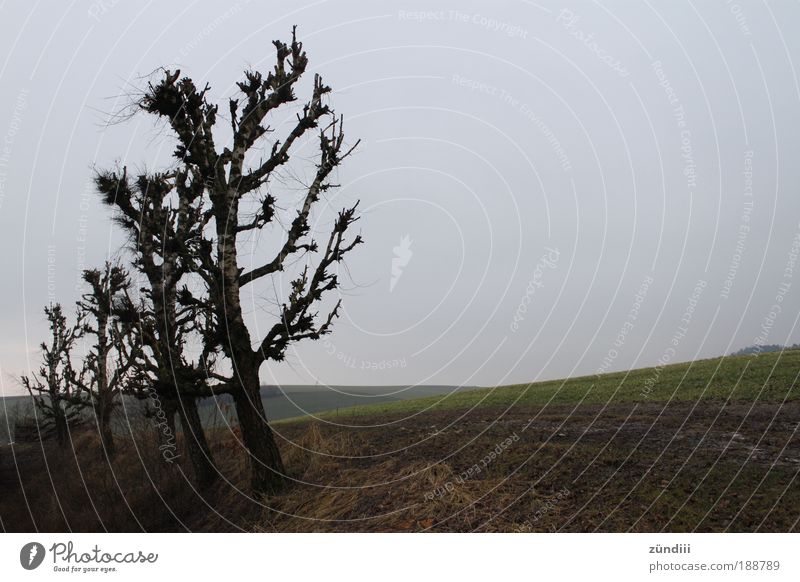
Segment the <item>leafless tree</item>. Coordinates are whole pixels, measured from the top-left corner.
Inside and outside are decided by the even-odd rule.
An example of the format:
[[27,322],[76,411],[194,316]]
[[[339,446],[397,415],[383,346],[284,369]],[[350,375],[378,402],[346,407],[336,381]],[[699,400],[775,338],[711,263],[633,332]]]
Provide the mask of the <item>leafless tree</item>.
[[[183,303],[211,314],[203,333],[207,355],[219,351],[229,365],[229,373],[208,370],[212,393],[227,392],[233,397],[244,443],[249,452],[252,486],[256,492],[272,492],[282,485],[285,473],[279,450],[267,421],[260,394],[259,370],[266,360],[283,360],[288,345],[302,339],[316,339],[329,331],[341,305],[337,301],[320,315],[317,310],[324,295],[338,287],[337,264],[362,240],[360,236],[345,237],[357,217],[357,205],[340,210],[321,246],[312,236],[310,216],[323,194],[334,186],[331,175],[356,147],[346,148],[342,120],[325,102],[331,89],[315,74],[311,93],[286,135],[278,138],[267,122],[281,108],[296,101],[295,88],[308,67],[308,58],[293,30],[290,44],[275,40],[276,64],[265,78],[257,71],[246,71],[238,87],[242,94],[228,102],[231,147],[218,148],[218,107],[207,100],[209,86],[199,89],[191,79],[166,70],[160,81],[150,84],[139,102],[140,109],[164,119],[177,139],[174,171],[139,178],[135,187],[123,171],[101,176],[108,201],[120,207],[118,191],[124,201],[130,193],[158,193],[154,199],[164,201],[168,192],[173,203],[168,212],[183,214],[187,225],[159,243],[178,247],[182,267],[204,281],[203,293],[182,289]],[[301,256],[307,263],[292,282],[274,323],[260,338],[254,338],[245,322],[241,292],[248,285],[278,274]],[[287,163],[307,136],[315,142],[314,168],[293,218],[284,227],[276,218],[277,199],[269,191],[274,174]],[[239,257],[241,237],[269,228],[282,229],[283,238],[274,256],[253,268],[245,269]],[[131,211],[122,210],[134,230],[138,227]],[[263,150],[268,154],[256,163],[245,162]],[[256,212],[246,212],[252,204]]]
[[141,399],[157,398],[158,410],[163,414],[170,438],[176,433],[175,417],[179,417],[184,434],[184,441],[199,487],[207,490],[219,477],[199,415],[197,399],[210,394],[206,379],[207,370],[214,368],[214,350],[202,352],[195,360],[186,352],[187,339],[192,333],[204,334],[202,323],[207,317],[207,312],[182,287],[192,269],[203,224],[201,189],[187,190],[186,176],[178,172],[155,174],[142,174],[130,181],[126,170],[97,172],[95,183],[104,201],[116,210],[116,222],[128,233],[136,270],[144,277],[139,301],[128,300],[136,314],[132,329],[139,349],[131,354],[138,380],[131,383],[129,392]]
[[76,384],[77,373],[72,364],[72,354],[75,344],[82,332],[82,321],[70,326],[60,304],[45,306],[44,311],[49,324],[51,336],[50,340],[41,344],[43,362],[37,373],[21,377],[21,382],[30,394],[36,407],[43,417],[43,422],[39,424],[46,436],[53,432],[59,445],[63,447],[68,443],[70,428],[81,422],[81,410],[84,404]]
[[113,412],[119,404],[119,399],[130,376],[134,359],[130,356],[129,341],[129,326],[121,324],[119,313],[129,309],[127,297],[130,281],[127,271],[121,266],[106,262],[103,269],[91,269],[83,271],[83,278],[89,289],[77,304],[83,323],[83,333],[94,337],[94,343],[85,356],[81,372],[77,377],[77,383],[88,404],[93,410],[105,452],[109,458],[115,455],[115,447],[111,421]]

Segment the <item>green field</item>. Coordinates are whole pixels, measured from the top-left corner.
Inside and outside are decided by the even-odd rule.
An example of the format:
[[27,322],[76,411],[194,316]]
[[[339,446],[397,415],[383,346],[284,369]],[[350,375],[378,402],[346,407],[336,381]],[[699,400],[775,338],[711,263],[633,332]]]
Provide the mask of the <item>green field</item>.
[[[365,404],[383,404],[436,395],[440,396],[471,388],[435,385],[431,386],[384,386],[380,387],[288,385],[281,387],[282,392],[276,394],[274,389],[262,398],[269,420],[277,420],[314,415],[326,410],[335,415],[338,409],[346,409]],[[29,396],[0,397],[0,445],[10,442],[9,434],[13,434],[15,418],[33,417],[34,411]],[[201,402],[201,417],[206,427],[223,427],[235,422],[235,414],[229,399],[222,398],[219,402],[208,398]],[[120,433],[127,433],[125,413],[119,408],[114,417]],[[140,402],[130,398],[125,401],[127,414],[137,414],[141,407]]]
[[[541,406],[551,404],[607,404],[637,402],[680,402],[706,400],[777,402],[797,399],[800,395],[797,385],[800,368],[800,350],[789,350],[781,352],[772,352],[759,355],[731,356],[616,373],[457,392],[449,395],[355,407],[338,411],[337,415],[364,416],[387,413],[401,413],[410,414],[419,412],[480,407]],[[321,414],[322,418],[332,418],[332,414]]]
[[[283,395],[265,397],[263,401],[269,418],[282,423],[298,421],[312,415],[331,420],[341,417],[371,416],[377,414],[412,414],[420,412],[479,407],[540,406],[551,404],[607,404],[634,402],[653,402],[713,400],[776,402],[798,399],[797,383],[800,372],[800,349],[758,355],[730,356],[653,368],[645,368],[622,372],[492,388],[475,389],[444,386],[391,387],[335,386],[287,386]],[[0,443],[8,442],[8,430],[15,411],[30,409],[27,397],[4,398],[0,404]],[[212,400],[204,402],[204,424],[220,426],[234,419],[235,415],[221,411]]]

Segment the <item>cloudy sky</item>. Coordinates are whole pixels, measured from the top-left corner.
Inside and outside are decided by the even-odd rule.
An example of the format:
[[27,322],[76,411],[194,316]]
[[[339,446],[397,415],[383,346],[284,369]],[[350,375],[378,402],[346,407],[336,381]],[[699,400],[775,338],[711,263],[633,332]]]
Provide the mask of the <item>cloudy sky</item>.
[[[284,363],[264,366],[264,382],[385,385],[421,383],[491,385],[579,375],[715,356],[755,343],[799,342],[800,267],[793,262],[800,246],[800,93],[795,64],[800,48],[792,23],[800,22],[799,4],[713,0],[706,2],[428,2],[142,2],[99,0],[56,3],[8,2],[0,3],[0,272],[0,366],[4,393],[19,392],[13,377],[37,364],[37,346],[47,333],[41,307],[52,300],[71,305],[78,298],[80,270],[120,256],[120,236],[91,189],[92,168],[124,164],[139,169],[168,164],[173,145],[164,127],[141,114],[121,122],[120,115],[158,67],[176,68],[211,87],[211,97],[225,106],[245,68],[267,70],[274,60],[273,38],[288,39],[294,23],[316,71],[334,88],[330,103],[345,117],[348,139],[363,141],[337,178],[343,187],[328,196],[314,223],[323,233],[334,210],[361,199],[364,245],[351,255],[344,278],[342,317],[327,340],[297,345]],[[277,283],[264,282],[247,297],[253,329],[269,326]],[[302,163],[273,184],[282,204],[290,210],[304,176]],[[286,127],[295,111],[284,111],[272,121],[275,128]]]

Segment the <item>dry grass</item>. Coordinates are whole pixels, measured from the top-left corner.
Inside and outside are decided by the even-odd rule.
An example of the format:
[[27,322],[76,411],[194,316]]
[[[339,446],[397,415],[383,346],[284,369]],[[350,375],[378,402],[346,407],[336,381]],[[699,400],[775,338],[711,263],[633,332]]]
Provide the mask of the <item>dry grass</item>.
[[286,456],[287,465],[293,468],[296,482],[283,493],[264,500],[264,508],[258,521],[251,527],[255,531],[284,532],[311,532],[344,531],[377,532],[393,531],[400,532],[439,530],[446,524],[447,531],[469,531],[487,504],[481,499],[491,499],[490,505],[513,501],[512,492],[502,493],[504,479],[496,477],[481,479],[459,479],[459,474],[447,462],[430,459],[409,460],[400,455],[369,458],[370,443],[352,431],[323,428],[319,423],[313,422],[305,425]]
[[[196,519],[208,505],[216,505],[215,498],[221,490],[211,491],[202,496],[193,486],[191,471],[183,457],[172,463],[167,463],[159,451],[155,433],[137,426],[130,435],[116,438],[117,450],[113,459],[109,459],[96,432],[86,430],[72,435],[71,446],[62,450],[54,442],[19,444],[3,447],[0,453],[0,485],[5,493],[0,498],[0,517],[4,531],[113,531],[117,532],[146,531],[191,531],[198,528]],[[241,455],[222,456],[226,478],[239,485],[242,472]],[[217,519],[208,518],[215,528],[224,529]],[[182,449],[180,437],[177,448]]]
[[[27,445],[0,449],[0,525],[7,531],[236,531],[295,532],[350,531],[371,532],[454,531],[692,531],[793,531],[800,520],[800,490],[790,485],[800,472],[800,444],[795,434],[800,404],[726,405],[720,402],[694,407],[686,404],[633,406],[627,405],[499,409],[480,408],[466,416],[456,410],[431,413],[395,424],[387,416],[370,418],[377,428],[346,428],[319,422],[297,422],[280,425],[280,447],[293,483],[278,495],[256,499],[248,495],[246,458],[237,432],[223,427],[208,432],[223,481],[203,497],[193,490],[191,475],[183,462],[170,466],[160,457],[154,435],[139,426],[129,438],[120,438],[118,456],[111,462],[105,459],[95,434],[75,434],[74,447],[65,453],[49,446]],[[477,473],[463,476],[512,433],[520,438]]]

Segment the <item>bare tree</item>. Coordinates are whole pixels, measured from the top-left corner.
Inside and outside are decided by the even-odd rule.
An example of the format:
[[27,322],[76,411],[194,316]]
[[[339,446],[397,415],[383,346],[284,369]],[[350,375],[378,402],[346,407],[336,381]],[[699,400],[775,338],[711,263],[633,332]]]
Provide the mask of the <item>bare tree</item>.
[[214,353],[204,350],[194,361],[186,352],[187,337],[194,333],[203,333],[204,310],[195,300],[180,301],[188,296],[181,286],[192,269],[204,221],[202,209],[202,188],[188,189],[186,175],[179,172],[137,176],[132,182],[124,171],[98,171],[95,183],[105,202],[117,211],[116,221],[128,234],[136,268],[144,277],[134,330],[139,349],[133,356],[139,380],[133,384],[131,392],[140,399],[157,398],[171,437],[175,434],[175,417],[179,417],[184,434],[184,441],[199,487],[205,490],[217,480],[218,474],[198,412],[197,397],[210,395],[205,373],[214,367]]
[[[279,450],[267,421],[260,394],[259,370],[266,360],[282,360],[290,343],[303,339],[316,339],[328,332],[341,304],[337,301],[320,316],[316,307],[327,292],[338,288],[337,265],[361,240],[360,235],[346,241],[345,233],[357,219],[357,204],[340,211],[321,247],[313,237],[309,218],[324,192],[336,186],[329,179],[336,168],[354,149],[344,147],[343,121],[323,101],[331,90],[316,74],[310,96],[289,131],[279,139],[266,122],[279,108],[296,101],[294,89],[307,68],[308,59],[293,30],[291,44],[275,41],[276,64],[265,78],[257,71],[247,71],[238,86],[242,95],[229,101],[231,145],[219,151],[215,141],[218,107],[207,100],[208,86],[199,90],[192,80],[166,70],[159,82],[149,85],[139,105],[145,111],[165,119],[177,139],[176,170],[148,178],[137,188],[141,192],[168,190],[176,197],[174,213],[184,211],[192,226],[183,231],[188,237],[162,242],[179,246],[182,258],[206,285],[203,294],[185,292],[185,303],[206,308],[212,316],[204,333],[207,354],[219,350],[230,365],[230,373],[208,372],[215,383],[211,392],[228,392],[233,397],[243,440],[250,454],[252,488],[258,492],[274,492],[284,481],[284,469]],[[242,295],[244,287],[280,272],[302,256],[307,264],[292,281],[288,293],[280,303],[276,322],[259,338],[253,338],[243,316]],[[312,175],[307,182],[295,215],[284,228],[275,218],[277,199],[268,191],[275,172],[287,163],[304,137],[313,137],[317,146]],[[283,239],[274,256],[256,267],[243,269],[238,247],[242,237],[269,227],[283,230]],[[135,190],[123,173],[113,177],[116,184],[104,192]],[[246,164],[246,158],[263,150],[269,153],[256,164]],[[255,203],[256,211],[248,215],[247,208]]]
[[45,306],[44,311],[49,324],[51,335],[49,343],[43,341],[41,345],[43,363],[38,372],[21,378],[22,385],[27,389],[44,420],[40,425],[46,435],[53,432],[60,446],[66,446],[69,439],[69,429],[79,423],[81,410],[84,404],[81,398],[76,384],[77,374],[72,364],[72,353],[75,343],[82,333],[82,324],[80,320],[74,325],[69,325],[60,304]]
[[111,422],[112,414],[119,402],[119,398],[130,375],[133,363],[128,346],[129,326],[119,324],[119,311],[129,309],[126,296],[131,283],[127,271],[121,266],[106,262],[103,269],[91,269],[83,271],[83,278],[89,288],[77,305],[84,323],[83,333],[94,337],[96,341],[84,358],[83,367],[77,378],[77,383],[88,403],[94,411],[98,429],[107,456],[111,457],[116,453]]

